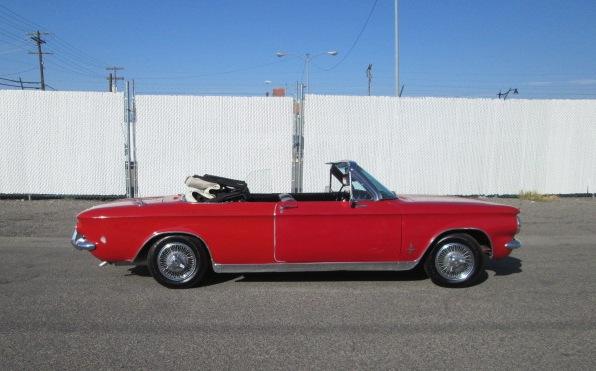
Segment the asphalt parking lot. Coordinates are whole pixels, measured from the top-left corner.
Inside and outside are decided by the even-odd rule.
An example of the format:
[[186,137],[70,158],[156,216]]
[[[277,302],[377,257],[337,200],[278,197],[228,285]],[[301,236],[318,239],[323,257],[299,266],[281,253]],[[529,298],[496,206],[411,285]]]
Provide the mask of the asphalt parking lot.
[[24,201],[0,200],[0,301],[0,369],[119,369],[195,369],[200,368],[251,369],[312,369],[316,368],[373,369],[595,369],[596,361],[596,200],[592,198],[566,198],[540,204],[512,199],[495,200],[522,208],[523,230],[519,238],[525,246],[508,259],[490,265],[481,284],[460,290],[436,287],[426,277],[412,273],[348,273],[223,275],[212,278],[206,286],[188,290],[169,290],[157,284],[144,270],[110,266],[101,268],[90,254],[74,250],[69,243],[75,214],[99,201],[63,200]]

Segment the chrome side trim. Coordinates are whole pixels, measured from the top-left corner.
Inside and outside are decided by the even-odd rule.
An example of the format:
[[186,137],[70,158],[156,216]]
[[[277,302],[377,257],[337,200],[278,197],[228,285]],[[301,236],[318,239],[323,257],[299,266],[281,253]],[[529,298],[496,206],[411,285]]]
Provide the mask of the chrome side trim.
[[419,260],[414,261],[396,262],[352,262],[346,263],[342,262],[308,263],[282,263],[260,264],[223,264],[213,263],[213,270],[217,273],[254,273],[277,272],[308,272],[331,271],[400,271],[411,270],[418,264]]
[[71,238],[71,243],[76,249],[80,250],[91,251],[95,249],[96,247],[95,243],[92,242],[88,240],[82,235],[79,234],[76,228],[75,229]]
[[518,249],[522,247],[522,246],[521,242],[515,239],[512,240],[505,244],[505,247],[511,250]]

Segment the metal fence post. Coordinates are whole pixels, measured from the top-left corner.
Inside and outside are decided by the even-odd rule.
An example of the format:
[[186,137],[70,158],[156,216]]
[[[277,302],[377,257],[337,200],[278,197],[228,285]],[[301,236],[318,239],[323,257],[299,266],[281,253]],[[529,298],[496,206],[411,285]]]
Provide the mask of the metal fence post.
[[297,192],[303,192],[303,172],[304,150],[304,125],[305,123],[304,118],[305,96],[305,86],[302,82],[300,85],[301,102],[300,107],[300,121],[299,132],[299,153],[298,172],[299,176],[298,177],[298,188]]
[[137,117],[136,104],[135,83],[132,79],[132,84],[131,95],[129,100],[130,108],[130,121],[131,129],[130,133],[131,137],[131,168],[130,173],[132,193],[133,197],[138,197],[138,175],[137,163],[138,165],[136,154],[136,137]]
[[132,176],[132,169],[133,167],[132,162],[131,133],[131,94],[129,81],[126,81],[126,84],[124,98],[124,106],[125,112],[124,116],[126,129],[126,134],[125,153],[126,159],[125,163],[126,179],[126,196],[130,198],[134,196],[134,190]]
[[129,156],[129,129],[128,131],[129,126],[128,122],[129,118],[128,111],[128,94],[127,96],[128,88],[128,82],[126,82],[125,89],[123,97],[124,108],[123,113],[123,118],[125,130],[124,129],[125,137],[124,149],[125,161],[125,171],[126,189],[126,193],[125,193],[127,197],[132,197],[130,194],[130,181],[129,160],[128,162]]
[[296,99],[294,102],[294,123],[292,141],[293,150],[292,151],[292,184],[291,188],[293,193],[298,193],[302,192],[303,179],[302,181],[303,173],[304,138],[303,134],[304,126],[304,83],[297,83],[297,93]]

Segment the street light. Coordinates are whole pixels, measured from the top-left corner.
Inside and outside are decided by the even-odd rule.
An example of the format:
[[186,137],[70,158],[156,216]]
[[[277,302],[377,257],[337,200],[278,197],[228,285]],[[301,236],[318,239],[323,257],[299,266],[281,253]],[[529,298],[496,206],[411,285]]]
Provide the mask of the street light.
[[[304,54],[305,73],[306,77],[306,93],[309,93],[310,83],[309,84],[310,72],[310,62],[315,58],[323,55],[334,56],[338,55],[338,51],[334,50],[329,50],[331,51],[327,51],[315,54],[307,53]],[[276,56],[280,58],[287,56],[294,55],[302,55],[300,54],[290,53],[282,51],[276,52]]]

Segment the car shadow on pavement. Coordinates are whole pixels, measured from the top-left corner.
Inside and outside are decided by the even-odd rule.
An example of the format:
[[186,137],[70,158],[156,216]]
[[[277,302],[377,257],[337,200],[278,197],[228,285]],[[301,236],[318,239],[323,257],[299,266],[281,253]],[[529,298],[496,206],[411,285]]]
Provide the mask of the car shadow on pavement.
[[125,275],[128,276],[134,276],[134,275],[146,277],[150,277],[151,275],[147,267],[148,266],[135,266],[128,269],[129,273]]
[[[418,268],[410,271],[341,271],[319,272],[298,272],[276,273],[218,274],[209,274],[205,279],[201,286],[210,286],[232,281],[244,283],[257,282],[330,282],[353,281],[368,281],[372,282],[379,281],[417,281],[424,280],[428,278],[423,269]],[[486,266],[486,271],[493,271],[496,276],[505,276],[521,272],[522,261],[514,257],[508,257],[498,261],[487,261]],[[150,272],[146,266],[136,266],[128,269],[128,276],[137,276],[150,277]],[[487,273],[485,271],[472,286],[475,286],[484,282],[489,278]]]
[[[242,276],[239,274],[208,274],[204,281],[201,284],[202,287],[213,285],[235,280]],[[126,276],[134,276],[151,277],[151,275],[147,267],[148,266],[135,266],[128,269]]]
[[491,260],[487,262],[486,266],[486,270],[495,272],[495,276],[505,276],[522,272],[522,261],[515,257],[509,256],[501,260]]
[[427,279],[426,274],[421,270],[416,270],[400,272],[376,271],[346,271],[324,272],[299,272],[277,273],[257,273],[245,274],[236,282],[320,282],[331,281],[331,282],[340,281],[415,281]]

